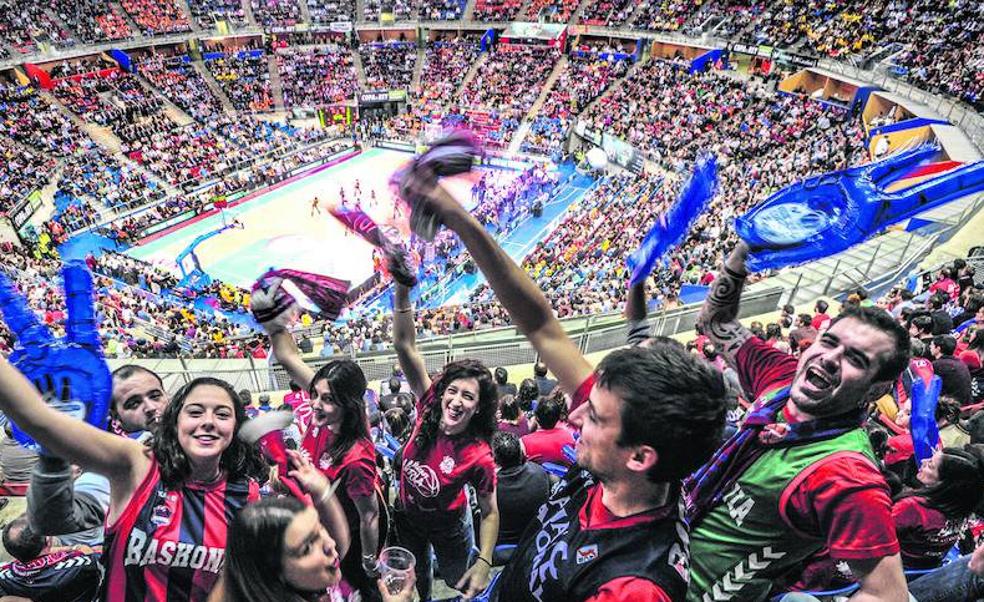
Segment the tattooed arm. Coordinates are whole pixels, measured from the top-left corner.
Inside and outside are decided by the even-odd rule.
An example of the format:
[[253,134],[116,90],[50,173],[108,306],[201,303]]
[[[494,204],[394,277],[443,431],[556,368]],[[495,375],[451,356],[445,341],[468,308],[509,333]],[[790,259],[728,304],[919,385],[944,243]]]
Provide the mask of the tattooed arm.
[[725,259],[722,269],[712,284],[712,289],[706,300],[698,317],[698,321],[705,333],[720,349],[729,362],[734,365],[735,355],[740,347],[753,336],[750,331],[740,324],[737,318],[741,294],[747,274],[745,263],[749,250],[745,242],[739,241],[730,255]]

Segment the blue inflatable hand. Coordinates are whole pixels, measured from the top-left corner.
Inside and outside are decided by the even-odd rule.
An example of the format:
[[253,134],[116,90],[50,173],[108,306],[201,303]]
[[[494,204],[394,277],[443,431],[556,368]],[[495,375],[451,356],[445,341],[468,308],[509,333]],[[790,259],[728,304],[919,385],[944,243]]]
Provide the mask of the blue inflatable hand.
[[[0,309],[7,324],[17,339],[10,361],[35,385],[53,407],[81,418],[100,429],[105,428],[112,391],[111,374],[103,358],[93,306],[91,275],[81,262],[70,262],[63,270],[64,287],[67,316],[64,339],[55,339],[27,305],[24,297],[16,291],[6,276],[0,273]],[[24,447],[40,451],[40,446],[26,433],[13,424],[14,437]]]
[[931,457],[940,442],[940,437],[935,415],[942,384],[942,381],[939,376],[934,375],[927,385],[922,378],[915,378],[912,382],[910,428],[916,460],[916,465],[920,466],[923,461]]
[[657,261],[668,251],[682,241],[698,217],[705,211],[717,191],[717,171],[716,156],[708,154],[698,158],[692,174],[682,187],[676,202],[648,231],[640,247],[626,258],[626,263],[631,273],[629,283],[632,287],[647,277],[652,271]]
[[813,261],[839,252],[861,242],[890,225],[955,199],[984,190],[984,162],[969,164],[897,192],[888,192],[887,187],[904,177],[922,162],[931,159],[940,149],[934,145],[924,145],[915,149],[893,155],[882,161],[809,178],[778,191],[736,221],[736,232],[752,249],[747,262],[748,270],[755,271],[779,268]]

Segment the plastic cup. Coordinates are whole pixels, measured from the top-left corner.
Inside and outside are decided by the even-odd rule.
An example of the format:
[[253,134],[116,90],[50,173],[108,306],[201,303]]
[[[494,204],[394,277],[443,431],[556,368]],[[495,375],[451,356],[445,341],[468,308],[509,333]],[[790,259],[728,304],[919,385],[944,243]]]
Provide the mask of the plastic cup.
[[395,595],[402,591],[408,581],[414,576],[415,556],[408,549],[393,546],[385,548],[379,554],[379,570],[385,586],[390,595]]

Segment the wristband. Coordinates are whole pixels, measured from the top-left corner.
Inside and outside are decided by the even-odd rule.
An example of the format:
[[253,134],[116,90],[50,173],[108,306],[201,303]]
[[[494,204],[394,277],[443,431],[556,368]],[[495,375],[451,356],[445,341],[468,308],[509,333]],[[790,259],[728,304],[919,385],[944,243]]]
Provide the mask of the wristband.
[[492,567],[492,566],[491,562],[480,556],[477,556],[477,560],[479,560],[485,563],[489,566],[490,570]]

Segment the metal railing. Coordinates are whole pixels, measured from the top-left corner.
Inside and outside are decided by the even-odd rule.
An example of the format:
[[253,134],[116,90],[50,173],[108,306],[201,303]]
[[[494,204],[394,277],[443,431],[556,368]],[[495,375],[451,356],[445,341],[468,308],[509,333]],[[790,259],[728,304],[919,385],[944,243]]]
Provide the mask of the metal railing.
[[[290,377],[280,365],[252,358],[236,359],[109,359],[111,369],[130,362],[142,365],[160,375],[167,389],[172,390],[201,376],[221,377],[238,389],[247,388],[254,391],[287,389]],[[534,363],[538,357],[536,351],[513,326],[433,339],[418,343],[427,371],[438,371],[448,362],[466,358],[477,359],[489,366],[508,366]],[[626,326],[620,314],[605,314],[561,320],[566,332],[584,353],[594,353],[625,345]],[[390,377],[397,358],[393,350],[364,353],[339,354],[329,357],[310,357],[304,359],[314,370],[332,359],[343,358],[352,359],[360,366],[371,384]],[[692,331],[702,304],[697,303],[676,308],[663,310],[650,315],[651,336],[668,336]],[[783,291],[780,287],[743,295],[739,317],[744,318],[771,312],[777,308]]]

